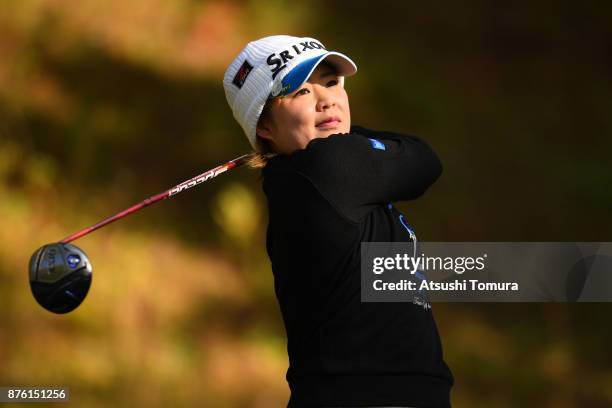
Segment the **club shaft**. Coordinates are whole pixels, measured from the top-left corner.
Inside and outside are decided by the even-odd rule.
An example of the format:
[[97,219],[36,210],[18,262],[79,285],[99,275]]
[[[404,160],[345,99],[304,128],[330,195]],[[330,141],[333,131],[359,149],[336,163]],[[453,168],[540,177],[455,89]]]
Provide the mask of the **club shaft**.
[[69,243],[113,222],[123,218],[148,206],[178,194],[197,185],[209,180],[224,172],[240,166],[247,162],[252,156],[252,154],[246,154],[214,168],[181,183],[164,192],[152,196],[124,210],[93,225],[68,236],[60,241],[62,243]]

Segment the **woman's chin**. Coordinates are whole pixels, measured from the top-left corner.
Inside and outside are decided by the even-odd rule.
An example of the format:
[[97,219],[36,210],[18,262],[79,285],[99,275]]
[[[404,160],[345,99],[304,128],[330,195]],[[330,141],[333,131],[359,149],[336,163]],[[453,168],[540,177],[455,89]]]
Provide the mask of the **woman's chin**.
[[343,126],[337,126],[337,127],[326,129],[318,129],[317,134],[316,132],[316,137],[321,138],[329,137],[330,136],[334,134],[346,133],[350,132]]

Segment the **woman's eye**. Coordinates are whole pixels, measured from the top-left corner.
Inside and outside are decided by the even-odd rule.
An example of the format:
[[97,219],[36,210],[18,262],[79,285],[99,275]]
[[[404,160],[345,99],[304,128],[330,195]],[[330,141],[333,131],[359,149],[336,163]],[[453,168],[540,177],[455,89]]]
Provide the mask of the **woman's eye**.
[[310,92],[308,88],[303,88],[299,90],[298,90],[295,95],[296,96],[298,96],[306,94]]
[[336,79],[332,80],[331,80],[327,83],[327,87],[329,87],[337,85],[340,82]]

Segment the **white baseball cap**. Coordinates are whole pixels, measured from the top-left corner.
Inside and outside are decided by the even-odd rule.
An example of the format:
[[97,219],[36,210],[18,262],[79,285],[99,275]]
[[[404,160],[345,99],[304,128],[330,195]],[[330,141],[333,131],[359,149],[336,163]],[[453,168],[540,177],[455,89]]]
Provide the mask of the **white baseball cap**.
[[242,127],[253,148],[257,150],[256,135],[256,127],[264,106],[268,99],[292,93],[301,87],[321,61],[325,60],[336,68],[342,86],[344,76],[350,76],[356,73],[357,67],[351,59],[340,53],[327,50],[320,41],[309,37],[296,37],[284,35],[276,35],[263,38],[249,43],[238,55],[226,70],[224,77],[224,87],[227,100],[233,112],[234,117]]

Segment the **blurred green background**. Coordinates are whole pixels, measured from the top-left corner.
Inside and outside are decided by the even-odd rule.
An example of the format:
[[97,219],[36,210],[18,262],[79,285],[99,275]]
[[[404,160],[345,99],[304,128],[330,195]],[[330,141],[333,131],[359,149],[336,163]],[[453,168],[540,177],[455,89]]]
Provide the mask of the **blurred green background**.
[[[163,204],[152,207],[78,241],[95,265],[91,293],[79,310],[61,317],[41,309],[30,295],[26,268],[31,253],[44,243],[55,241],[187,178],[250,150],[226,103],[222,85],[223,69],[249,40],[272,34],[310,35],[354,58],[360,73],[346,81],[354,124],[421,135],[439,152],[446,171],[423,199],[399,205],[424,241],[609,241],[612,224],[612,119],[612,3],[596,1],[503,3],[486,1],[436,3],[384,1],[293,2],[278,0],[224,1],[168,0],[7,0],[0,3],[0,303],[0,385],[65,385],[71,387],[71,405],[87,407],[131,406],[280,407],[287,402],[285,338],[265,249],[266,209],[258,172],[241,168]],[[434,308],[448,362],[457,378],[451,397],[455,407],[612,407],[611,305],[605,304],[436,304]]]

